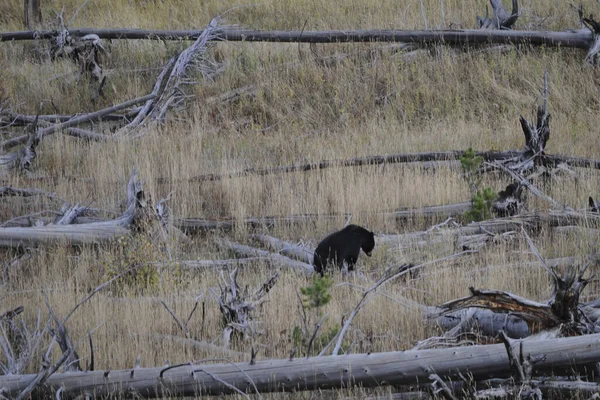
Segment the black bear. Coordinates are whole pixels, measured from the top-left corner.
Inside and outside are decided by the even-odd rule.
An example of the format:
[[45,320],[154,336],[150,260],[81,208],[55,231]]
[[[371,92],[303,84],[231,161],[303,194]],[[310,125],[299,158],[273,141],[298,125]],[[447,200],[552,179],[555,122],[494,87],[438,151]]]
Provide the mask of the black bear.
[[321,241],[315,250],[313,263],[316,271],[323,276],[326,268],[331,264],[335,264],[341,269],[345,261],[347,263],[349,272],[353,270],[361,249],[369,256],[375,246],[374,233],[357,225],[349,225],[341,230],[331,234]]

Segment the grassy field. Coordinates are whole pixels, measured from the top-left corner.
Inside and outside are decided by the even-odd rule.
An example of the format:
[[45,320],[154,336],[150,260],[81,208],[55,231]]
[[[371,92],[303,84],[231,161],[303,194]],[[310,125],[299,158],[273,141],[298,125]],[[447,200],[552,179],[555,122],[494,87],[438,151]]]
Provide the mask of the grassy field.
[[[18,174],[3,177],[2,186],[37,187],[57,194],[61,199],[119,213],[124,210],[125,187],[133,166],[137,167],[149,193],[157,200],[171,193],[172,216],[217,219],[310,213],[353,213],[352,221],[379,234],[422,230],[439,221],[416,219],[401,225],[380,215],[385,211],[470,200],[469,187],[459,168],[440,165],[434,171],[411,165],[372,166],[189,183],[187,179],[201,174],[235,172],[247,167],[271,167],[336,158],[410,152],[468,149],[504,150],[521,148],[524,142],[518,116],[529,118],[541,97],[543,70],[548,70],[552,132],[547,152],[597,158],[600,153],[599,71],[583,62],[586,53],[579,50],[527,47],[500,52],[435,48],[411,58],[383,44],[309,45],[245,43],[217,43],[212,51],[224,66],[223,73],[194,87],[195,99],[165,123],[139,139],[105,143],[90,143],[58,134],[41,141],[31,177],[56,177],[52,180],[37,180]],[[187,315],[200,294],[205,308],[190,320],[190,335],[220,345],[221,316],[214,290],[222,282],[219,271],[182,271],[174,262],[167,269],[146,269],[137,281],[110,286],[74,313],[67,327],[85,366],[90,354],[86,334],[93,330],[97,369],[132,368],[139,353],[142,367],[220,356],[156,336],[182,334],[157,299],[162,299],[180,316]],[[468,286],[504,290],[542,302],[552,294],[544,269],[519,264],[536,260],[524,239],[487,246],[481,252],[428,266],[416,278],[394,281],[360,313],[347,334],[345,349],[354,352],[405,350],[437,332],[423,321],[420,310],[406,306],[404,298],[432,306],[468,294]],[[226,23],[256,29],[423,29],[420,1],[373,1],[259,0],[246,4],[233,1],[91,0],[70,23],[70,27],[202,28],[213,16],[225,13]],[[0,43],[0,93],[14,111],[27,114],[88,112],[150,93],[162,66],[189,43],[151,41],[116,41],[104,43],[108,53],[104,60],[108,81],[103,99],[92,102],[95,86],[76,78],[77,66],[67,60],[52,62],[44,54],[44,43]],[[167,260],[156,244],[126,239],[109,245],[77,249],[61,246],[33,250],[31,258],[8,271],[0,286],[0,312],[23,304],[27,322],[47,318],[44,296],[62,317],[92,289],[135,262]],[[303,323],[297,289],[310,285],[311,279],[283,269],[280,279],[256,315],[264,334],[231,346],[246,355],[230,355],[231,360],[249,360],[250,348],[260,348],[259,358],[287,357],[294,346],[293,331]],[[445,242],[424,248],[376,247],[373,258],[360,257],[356,274],[333,274],[332,301],[319,312],[330,315],[322,331],[327,335],[354,307],[364,292],[389,265],[435,260],[455,253],[453,237]],[[523,0],[517,29],[560,30],[579,27],[577,13],[567,2]],[[576,177],[557,176],[543,189],[554,199],[576,209],[585,208],[588,196],[600,197],[599,173],[576,169]],[[543,231],[534,240],[544,257],[585,256],[597,249],[597,237],[581,233],[559,234]],[[176,259],[216,259],[232,257],[215,245],[214,237],[225,237],[249,244],[250,229],[240,224],[234,231],[193,236],[190,243],[173,245]],[[284,226],[255,231],[314,246],[328,233],[344,226],[345,217],[292,227]],[[486,0],[471,2],[444,0],[445,26],[474,28],[476,15],[485,13]],[[60,209],[61,202],[41,198],[1,200],[0,221],[39,211]],[[0,4],[0,31],[22,30],[22,1],[4,0]],[[73,0],[43,0],[44,26],[55,27],[54,12],[63,9],[67,23],[82,2]],[[269,277],[274,268],[258,263],[240,270],[239,282],[253,289]],[[249,85],[257,93],[226,104],[207,101],[217,95]],[[429,28],[444,27],[438,0],[422,1]],[[482,184],[500,191],[508,182],[504,176],[488,175]],[[529,196],[528,210],[548,210],[548,204]],[[595,282],[584,293],[593,299],[600,296]],[[359,389],[336,392],[336,396],[365,395]],[[598,10],[597,2],[582,1],[589,13]],[[3,260],[10,260],[15,252],[3,251]],[[316,323],[318,311],[311,311],[311,323]],[[38,371],[37,360],[29,371]]]

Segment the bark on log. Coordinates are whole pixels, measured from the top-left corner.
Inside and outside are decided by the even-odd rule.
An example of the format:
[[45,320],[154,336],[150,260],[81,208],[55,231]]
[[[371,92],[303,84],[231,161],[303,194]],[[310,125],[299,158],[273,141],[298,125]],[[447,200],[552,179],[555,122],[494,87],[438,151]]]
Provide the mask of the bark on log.
[[[220,395],[234,393],[234,388],[251,394],[255,389],[261,393],[339,388],[357,385],[367,387],[390,385],[415,384],[428,380],[429,375],[434,372],[444,379],[459,379],[459,374],[472,374],[474,380],[508,377],[511,373],[507,352],[504,344],[496,344],[442,349],[305,358],[256,361],[252,366],[249,362],[205,365],[191,365],[187,363],[180,366],[105,371],[58,373],[51,376],[42,390],[52,394],[62,387],[62,398],[73,398],[81,394],[135,396],[154,398],[165,395],[174,396]],[[580,369],[600,361],[600,334],[566,338],[523,341],[523,354],[546,356],[534,365],[534,374],[559,374]],[[24,389],[36,375],[26,375],[0,376],[0,387],[5,388],[7,396],[13,395]],[[514,352],[518,351],[519,343],[514,342]]]
[[[587,50],[593,43],[592,33],[588,30],[572,32],[534,31],[486,30],[405,30],[307,31],[267,31],[227,29],[216,40],[264,42],[315,43],[368,42],[396,42],[425,44],[440,43],[455,45],[494,44],[525,44],[537,46],[553,46],[579,48]],[[86,28],[69,30],[70,35],[82,37],[93,33],[102,39],[139,39],[162,40],[195,40],[202,34],[203,30],[171,30],[111,29]],[[35,38],[48,39],[57,36],[57,31],[50,30],[46,31],[29,31],[7,32],[0,33],[0,41],[34,40]]]

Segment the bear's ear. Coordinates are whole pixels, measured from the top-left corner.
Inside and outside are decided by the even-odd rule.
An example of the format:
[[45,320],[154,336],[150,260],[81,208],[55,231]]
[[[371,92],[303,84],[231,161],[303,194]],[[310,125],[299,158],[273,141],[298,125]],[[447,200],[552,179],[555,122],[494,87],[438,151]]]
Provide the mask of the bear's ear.
[[592,197],[590,195],[589,197],[589,205],[591,208],[595,208],[596,206],[594,201]]

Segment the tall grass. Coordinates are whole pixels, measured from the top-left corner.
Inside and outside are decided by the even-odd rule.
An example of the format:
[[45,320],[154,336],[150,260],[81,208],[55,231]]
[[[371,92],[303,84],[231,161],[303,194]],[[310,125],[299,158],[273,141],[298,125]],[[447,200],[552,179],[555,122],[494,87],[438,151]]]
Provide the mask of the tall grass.
[[[248,167],[270,167],[326,159],[392,153],[459,149],[500,150],[520,148],[524,142],[517,116],[529,116],[540,99],[543,70],[549,70],[551,130],[548,152],[593,157],[600,155],[597,70],[584,64],[582,51],[523,47],[503,52],[457,51],[439,47],[410,59],[396,49],[378,44],[309,45],[242,43],[218,43],[214,50],[227,68],[214,82],[204,82],[195,88],[196,99],[140,139],[91,144],[57,134],[41,142],[32,177],[56,177],[52,180],[32,180],[19,174],[6,177],[3,184],[24,187],[38,186],[72,202],[92,202],[93,207],[122,212],[126,181],[134,164],[155,199],[174,193],[170,203],[175,217],[225,218],[310,213],[353,213],[353,221],[379,233],[402,232],[427,228],[428,222],[418,219],[400,225],[379,215],[382,211],[469,200],[469,189],[458,168],[441,166],[433,170],[411,165],[365,166],[260,177],[234,178],[216,182],[189,183],[187,179],[200,174],[233,172]],[[156,301],[162,297],[178,315],[187,314],[202,293],[206,314],[196,313],[190,325],[192,336],[219,344],[220,318],[217,300],[210,290],[221,283],[219,271],[182,271],[175,263],[158,274],[158,283],[122,291],[111,288],[97,295],[74,315],[67,326],[82,358],[90,357],[85,335],[93,329],[97,369],[130,368],[140,353],[143,367],[210,357],[216,355],[151,335],[180,335],[172,318]],[[418,310],[402,305],[402,297],[431,305],[466,295],[468,286],[506,290],[541,301],[551,296],[543,268],[520,266],[534,259],[523,240],[491,245],[476,254],[428,267],[416,279],[393,282],[359,314],[348,335],[347,345],[353,352],[402,350],[435,333]],[[422,28],[419,1],[356,1],[263,0],[249,4],[230,1],[91,1],[80,12],[71,26],[167,28],[198,28],[229,8],[227,22],[260,29],[302,29],[306,21],[306,29]],[[117,41],[105,44],[110,55],[104,59],[109,78],[104,99],[92,103],[93,86],[76,76],[77,68],[68,61],[50,62],[44,54],[43,43],[0,43],[0,84],[15,111],[26,113],[66,113],[86,112],[148,93],[161,67],[187,43]],[[35,249],[31,259],[9,270],[9,278],[0,285],[0,311],[24,304],[26,320],[34,320],[38,310],[47,315],[42,295],[46,295],[58,314],[63,316],[89,291],[108,278],[111,265],[124,251],[143,260],[141,250],[116,243],[95,248],[73,249],[63,246]],[[372,258],[360,257],[357,273],[346,277],[336,274],[326,329],[338,324],[360,299],[362,288],[371,286],[388,265],[437,259],[454,253],[454,237],[434,246],[404,249],[379,246]],[[287,357],[292,347],[292,328],[301,324],[297,288],[311,284],[305,277],[285,271],[256,317],[263,322],[263,335],[233,346],[248,355],[251,347],[262,348],[259,358]],[[577,17],[566,2],[522,0],[519,27],[540,26],[545,29],[577,28]],[[576,209],[586,206],[588,194],[597,197],[600,187],[597,172],[576,170],[576,177],[557,175],[544,190],[555,199]],[[575,255],[583,258],[597,246],[597,238],[582,234],[554,234],[543,232],[535,240],[543,254],[552,257]],[[226,258],[232,256],[215,246],[212,238],[226,235],[247,243],[249,230],[241,225],[235,232],[200,235],[175,253],[182,259]],[[340,220],[270,230],[276,236],[313,245],[346,221]],[[484,14],[485,0],[474,2],[444,1],[447,25],[473,27],[476,14]],[[1,220],[32,212],[60,208],[60,204],[47,198],[1,200]],[[0,4],[0,30],[20,29],[21,1],[5,1]],[[270,267],[259,263],[240,272],[239,282],[255,286],[269,276]],[[51,12],[64,7],[67,18],[79,7],[80,1],[44,1],[44,24],[51,26]],[[215,96],[248,85],[255,93],[225,104],[207,101]],[[429,26],[442,25],[438,0],[423,1]],[[499,191],[507,182],[503,176],[486,176],[484,184]],[[549,205],[530,197],[528,207],[543,211]],[[598,297],[598,289],[592,284],[588,295]],[[591,11],[598,5],[590,0],[583,3]]]

